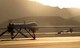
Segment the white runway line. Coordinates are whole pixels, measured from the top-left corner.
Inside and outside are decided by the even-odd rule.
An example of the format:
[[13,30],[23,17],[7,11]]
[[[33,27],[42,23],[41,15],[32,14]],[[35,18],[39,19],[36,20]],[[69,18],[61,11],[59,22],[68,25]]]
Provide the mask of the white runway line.
[[20,41],[0,41],[0,45],[9,45],[22,44],[26,44],[39,43],[49,43],[60,42],[58,43],[63,42],[76,42],[80,41],[80,37],[48,37],[44,38],[38,38],[35,40],[24,40],[27,38],[20,39],[16,39]]

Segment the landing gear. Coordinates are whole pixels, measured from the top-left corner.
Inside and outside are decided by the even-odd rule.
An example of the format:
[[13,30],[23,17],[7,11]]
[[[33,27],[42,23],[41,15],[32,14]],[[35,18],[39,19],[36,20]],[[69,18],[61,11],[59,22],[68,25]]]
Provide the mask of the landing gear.
[[[35,30],[31,28],[27,28],[26,26],[25,28],[22,28],[22,26],[21,27],[18,26],[18,27],[17,26],[15,27],[14,24],[10,24],[7,26],[7,30],[3,32],[0,34],[0,38],[3,34],[5,34],[6,32],[9,32],[12,40],[18,35],[19,32],[21,35],[24,36],[25,38],[28,38],[28,36],[24,34],[23,32],[21,32],[22,29],[26,30],[27,33],[35,40],[37,38],[35,37]],[[16,33],[16,34],[13,34]],[[16,30],[14,31],[14,30]],[[15,31],[17,31],[15,32]],[[24,27],[24,26],[23,27]],[[19,28],[18,28],[19,27]],[[31,32],[31,33],[30,33]]]

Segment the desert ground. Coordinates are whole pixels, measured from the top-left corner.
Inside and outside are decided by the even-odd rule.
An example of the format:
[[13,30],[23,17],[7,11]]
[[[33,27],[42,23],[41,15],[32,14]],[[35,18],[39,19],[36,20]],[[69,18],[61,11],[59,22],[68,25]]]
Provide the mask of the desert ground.
[[[80,48],[80,36],[79,35],[80,33],[72,33],[72,34],[71,33],[68,33],[68,34],[60,34],[61,35],[53,34],[53,37],[52,34],[47,34],[46,32],[45,34],[41,34],[41,35],[40,34],[36,34],[36,40],[32,40],[32,38],[15,38],[14,40],[12,40],[8,38],[4,38],[4,39],[0,38],[0,48]],[[46,36],[46,37],[42,37],[42,36]],[[39,35],[40,35],[40,36]],[[73,36],[74,35],[74,36]],[[38,36],[39,36],[39,37]],[[40,37],[41,36],[41,37]]]

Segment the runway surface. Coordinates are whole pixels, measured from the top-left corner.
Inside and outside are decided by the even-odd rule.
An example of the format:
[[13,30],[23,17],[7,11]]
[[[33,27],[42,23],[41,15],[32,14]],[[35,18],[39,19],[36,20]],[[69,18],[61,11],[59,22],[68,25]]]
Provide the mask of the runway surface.
[[0,48],[80,48],[80,37],[47,37],[43,38],[36,38],[36,40],[32,40],[29,38],[17,38],[13,40],[7,39],[0,39]]

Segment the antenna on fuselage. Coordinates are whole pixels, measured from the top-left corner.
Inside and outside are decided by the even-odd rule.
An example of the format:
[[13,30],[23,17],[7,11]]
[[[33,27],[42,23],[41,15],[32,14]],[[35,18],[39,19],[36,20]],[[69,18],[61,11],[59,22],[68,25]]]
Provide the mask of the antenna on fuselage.
[[10,19],[9,22],[9,24],[12,24],[12,19]]

